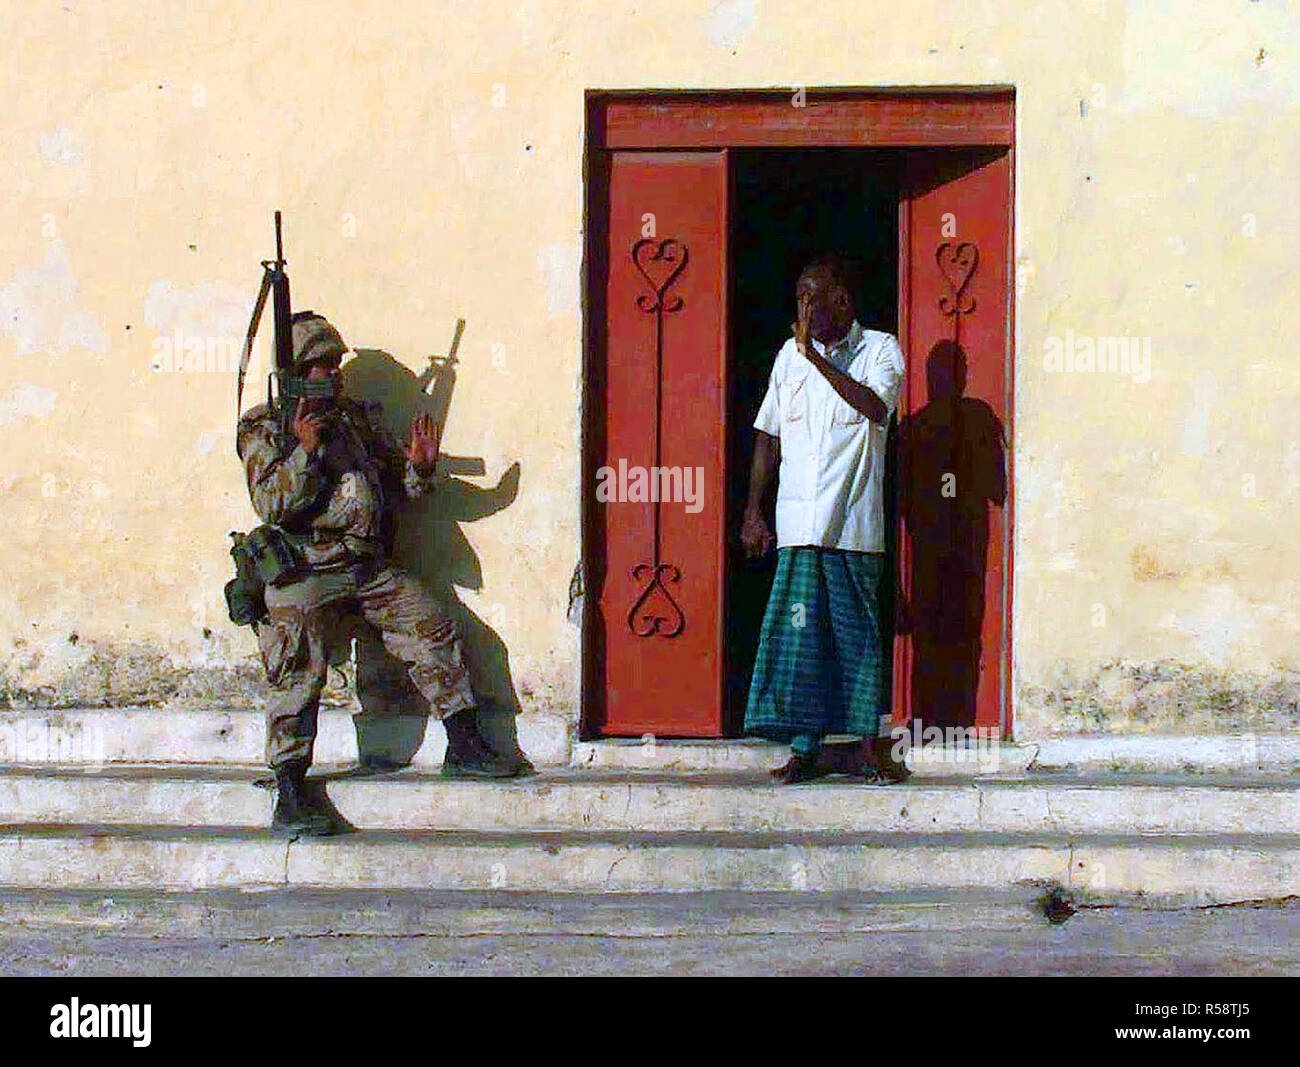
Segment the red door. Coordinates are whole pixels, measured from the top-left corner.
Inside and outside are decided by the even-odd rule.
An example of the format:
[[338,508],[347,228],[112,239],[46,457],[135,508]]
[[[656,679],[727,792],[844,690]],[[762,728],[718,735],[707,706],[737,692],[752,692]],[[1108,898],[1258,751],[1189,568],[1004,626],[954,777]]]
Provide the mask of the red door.
[[722,729],[722,639],[726,361],[725,279],[728,184],[726,151],[700,152],[614,152],[607,154],[608,216],[598,250],[604,279],[594,279],[603,296],[603,381],[597,385],[588,466],[590,527],[601,549],[594,570],[598,618],[594,626],[595,718],[605,735],[720,736]]
[[[1008,89],[979,92],[886,90],[808,93],[807,108],[794,108],[787,93],[594,95],[588,101],[587,355],[584,430],[584,569],[589,605],[584,626],[584,728],[608,736],[721,737],[725,696],[727,317],[729,148],[885,148],[905,163],[900,200],[899,335],[909,365],[897,436],[898,552],[903,628],[895,643],[894,721],[1010,730],[1009,533],[1011,156],[1014,96]],[[704,479],[698,508],[681,498],[687,471]]]
[[1008,730],[1010,527],[1008,519],[1011,164],[1007,150],[953,149],[909,154],[900,215],[900,340],[909,360],[905,396],[900,404],[898,434],[900,630],[895,659],[895,722],[918,718],[924,726],[977,727],[1005,734]]

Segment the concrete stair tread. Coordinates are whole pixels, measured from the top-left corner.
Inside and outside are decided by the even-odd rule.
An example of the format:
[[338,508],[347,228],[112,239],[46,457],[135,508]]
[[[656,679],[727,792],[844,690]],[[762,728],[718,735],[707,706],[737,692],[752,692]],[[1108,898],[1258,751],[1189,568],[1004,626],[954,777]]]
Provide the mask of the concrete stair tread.
[[255,893],[220,889],[161,893],[149,890],[0,890],[0,931],[38,927],[122,932],[136,937],[217,936],[229,938],[376,936],[460,937],[508,933],[552,936],[558,932],[638,937],[711,933],[725,935],[834,933],[858,931],[953,931],[1043,927],[1041,890],[1030,886],[1001,890],[815,894],[773,891],[761,895],[732,891],[669,893],[572,894],[525,891],[324,890],[283,886]]
[[[915,777],[897,786],[871,786],[845,775],[831,775],[795,786],[777,785],[764,770],[701,770],[679,771],[657,769],[545,767],[526,777],[488,782],[446,779],[438,769],[414,766],[380,773],[361,773],[355,764],[314,765],[308,777],[332,785],[372,783],[400,786],[439,786],[443,788],[541,789],[558,785],[570,787],[661,786],[684,790],[759,786],[777,793],[838,790],[857,792],[984,789],[997,790],[1051,789],[1056,790],[1176,789],[1300,791],[1300,775],[1273,772],[1173,773],[1082,773],[1074,771],[1046,771],[1027,773]],[[113,763],[98,765],[48,763],[0,764],[0,778],[54,778],[134,781],[163,780],[252,784],[270,779],[270,769],[259,765],[170,762]]]
[[336,839],[287,841],[250,828],[108,827],[7,827],[0,834],[0,888],[13,889],[194,891],[218,889],[256,891],[293,887],[328,890],[520,891],[574,893],[671,893],[712,891],[836,893],[970,891],[1060,885],[1086,898],[1213,903],[1287,898],[1300,892],[1300,835],[1094,840],[1036,835],[657,834],[562,833],[553,835],[369,831]]
[[[691,832],[889,834],[1300,834],[1300,782],[1235,776],[1094,779],[1080,776],[1029,776],[1022,778],[917,779],[898,786],[870,786],[842,776],[789,787],[777,785],[761,772],[679,774],[639,771],[549,770],[532,777],[506,781],[459,781],[416,770],[373,776],[332,775],[322,771],[329,798],[351,824],[376,831],[561,833],[569,831],[664,834]],[[264,768],[167,765],[112,767],[0,767],[0,824],[97,826],[116,825],[261,828],[269,822],[272,792],[252,786],[267,774]]]
[[[355,828],[350,832],[327,838],[300,838],[293,843],[315,847],[367,847],[375,844],[429,846],[447,845],[492,847],[521,846],[549,849],[605,843],[630,848],[678,847],[767,849],[787,846],[925,848],[929,847],[976,848],[999,845],[1057,847],[1083,842],[1105,845],[1134,844],[1175,847],[1192,845],[1228,848],[1300,848],[1300,833],[1089,833],[1030,830],[1020,832],[986,831],[909,832],[824,830],[699,830],[643,831],[610,829],[500,830]],[[273,834],[268,827],[229,825],[182,826],[170,824],[52,823],[0,823],[0,839],[25,838],[69,839],[86,838],[146,839],[161,841],[202,841],[239,840],[285,843],[287,839]]]
[[580,893],[790,892],[948,892],[1057,884],[1107,898],[1213,903],[1300,896],[1300,784],[1294,777],[1246,775],[1090,776],[1050,774],[987,778],[919,779],[879,788],[838,777],[787,788],[754,771],[682,773],[564,768],[509,782],[448,780],[418,768],[379,776],[338,776],[342,768],[321,768],[331,800],[358,831],[331,839],[284,840],[269,833],[271,793],[252,784],[268,772],[257,766],[0,766],[0,889],[262,892],[293,887],[324,891],[488,891]]
[[97,889],[0,889],[0,926],[62,922],[84,927],[104,926],[174,935],[179,927],[249,936],[347,933],[353,928],[390,934],[430,934],[442,929],[462,935],[510,929],[552,933],[557,929],[667,934],[701,928],[808,931],[811,922],[824,929],[921,925],[968,929],[973,916],[984,923],[1023,916],[1041,924],[1040,892],[1032,888],[833,893],[769,892],[758,898],[741,890],[676,893],[631,893],[591,896],[533,891],[331,890],[284,886],[255,893],[224,889],[161,892],[130,888],[109,894]]
[[[265,734],[263,710],[252,706],[235,707],[191,702],[161,705],[0,709],[0,762],[70,762],[86,765],[123,762],[172,762],[179,754],[196,763],[239,766],[261,761]],[[1300,772],[1300,738],[1289,734],[1254,734],[1198,736],[1078,735],[952,746],[927,744],[911,750],[908,761],[919,777],[954,777],[1048,769],[1165,773],[1212,769],[1221,772],[1249,772],[1263,767],[1286,773]],[[706,740],[627,738],[575,741],[572,737],[572,714],[567,710],[521,714],[514,722],[520,745],[536,765],[688,771],[761,771],[784,760],[785,747],[754,738]],[[446,747],[444,730],[420,717],[366,720],[366,751],[398,751],[426,770],[438,767]],[[355,758],[361,738],[350,707],[322,707],[316,756],[323,763],[344,763]]]

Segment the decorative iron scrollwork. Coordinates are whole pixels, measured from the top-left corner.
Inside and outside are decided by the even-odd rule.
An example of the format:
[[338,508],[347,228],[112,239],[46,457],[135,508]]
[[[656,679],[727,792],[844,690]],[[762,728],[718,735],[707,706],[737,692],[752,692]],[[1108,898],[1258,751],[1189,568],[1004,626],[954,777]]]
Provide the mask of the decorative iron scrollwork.
[[[685,626],[685,618],[679,606],[670,593],[665,582],[678,583],[681,579],[681,572],[675,565],[667,563],[639,563],[630,570],[634,581],[642,581],[648,573],[649,580],[635,601],[628,615],[628,626],[637,637],[663,636],[674,637],[681,633]],[[661,614],[658,606],[652,603],[656,591],[660,592],[667,614]]]
[[[658,472],[661,458],[662,410],[663,315],[680,311],[684,304],[683,297],[667,294],[685,269],[688,259],[688,247],[676,238],[644,238],[632,244],[631,257],[635,269],[648,284],[652,293],[637,294],[636,305],[640,311],[653,315],[654,347],[655,351],[654,384],[653,472]],[[638,637],[675,637],[685,629],[686,617],[667,586],[679,584],[683,575],[676,565],[661,561],[661,502],[656,499],[653,503],[653,539],[652,562],[642,562],[631,567],[632,581],[644,584],[628,614],[628,628]]]
[[953,243],[944,241],[936,250],[936,262],[949,290],[939,296],[938,305],[942,314],[953,317],[954,341],[958,340],[960,329],[960,317],[974,311],[977,302],[967,288],[978,264],[978,247],[972,242]]
[[[678,295],[665,302],[664,297],[667,291],[685,269],[688,258],[688,248],[677,239],[669,238],[658,241],[652,238],[638,240],[632,247],[632,260],[637,270],[649,284],[654,295],[652,300],[644,294],[639,294],[636,299],[637,307],[644,312],[676,312],[683,307],[683,299]],[[654,263],[667,263],[670,268],[666,273],[659,271],[659,280],[654,275]]]

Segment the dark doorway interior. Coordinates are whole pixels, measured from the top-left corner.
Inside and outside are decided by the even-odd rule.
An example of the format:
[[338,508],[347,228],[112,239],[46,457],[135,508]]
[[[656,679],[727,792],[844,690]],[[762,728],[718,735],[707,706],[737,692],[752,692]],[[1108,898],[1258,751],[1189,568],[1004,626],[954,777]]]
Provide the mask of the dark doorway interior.
[[794,287],[802,266],[817,252],[834,251],[855,261],[861,280],[855,299],[860,323],[868,328],[897,333],[898,297],[898,210],[902,160],[899,152],[886,149],[733,150],[734,193],[731,216],[732,281],[729,316],[732,344],[728,409],[728,561],[726,629],[727,675],[726,724],[729,735],[740,733],[761,623],[776,564],[772,555],[760,564],[746,562],[738,541],[754,440],[753,422],[765,393],[774,358],[789,334],[794,315]]

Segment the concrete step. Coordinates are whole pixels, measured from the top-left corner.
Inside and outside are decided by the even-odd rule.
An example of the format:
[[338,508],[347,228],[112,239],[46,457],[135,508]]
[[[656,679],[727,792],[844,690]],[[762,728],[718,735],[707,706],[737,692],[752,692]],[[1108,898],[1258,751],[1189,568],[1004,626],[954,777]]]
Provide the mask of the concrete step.
[[800,935],[820,933],[1011,931],[1045,927],[1043,890],[1031,886],[996,892],[894,893],[785,893],[561,894],[512,891],[328,890],[281,888],[259,892],[219,889],[190,891],[0,890],[0,942],[19,929],[74,929],[89,932],[119,932],[139,937],[239,939],[349,937],[459,937],[497,935],[650,937]]
[[333,803],[360,831],[336,839],[285,841],[266,832],[272,795],[254,786],[258,768],[174,767],[0,767],[0,886],[15,890],[164,891],[298,889],[589,893],[736,892],[889,893],[1010,890],[1058,884],[1092,899],[1132,898],[1215,903],[1300,896],[1300,785],[1291,779],[1193,776],[1101,779],[1072,776],[930,780],[877,788],[837,777],[795,787],[776,787],[762,774],[678,774],[561,770],[511,782],[459,782],[410,771],[372,778],[323,775]]
[[[1300,835],[1300,780],[1274,777],[1134,776],[917,779],[896,786],[870,786],[839,776],[797,786],[776,786],[764,773],[678,774],[557,770],[506,782],[454,781],[410,770],[376,777],[358,777],[326,769],[312,775],[325,783],[331,801],[352,825],[369,830],[496,832],[685,832],[766,833],[830,832],[910,834],[1225,834]],[[89,768],[0,766],[0,824],[260,828],[268,824],[273,794],[253,784],[268,772],[254,768],[165,766]]]
[[[265,722],[259,709],[185,706],[0,710],[0,763],[84,765],[90,767],[123,763],[134,765],[183,763],[226,766],[260,765],[264,758]],[[759,771],[779,765],[789,753],[784,746],[755,739],[719,741],[671,741],[652,738],[571,743],[567,721],[559,717],[523,714],[515,720],[520,748],[539,766],[582,766],[591,770],[638,769],[684,771]],[[365,724],[367,747],[400,751],[416,770],[437,770],[446,752],[446,734],[439,724],[418,718],[397,716]],[[349,708],[323,706],[319,712],[315,759],[321,764],[345,764],[358,759],[358,728]],[[962,764],[975,768],[973,757]]]
[[[259,710],[182,704],[173,706],[0,710],[0,763],[101,765],[193,763],[234,767],[261,764],[264,735],[263,715]],[[907,754],[908,765],[918,777],[982,776],[1052,770],[1092,773],[1270,772],[1300,775],[1300,737],[1242,735],[1206,737],[1067,737],[1020,743],[994,742],[982,737],[970,742],[919,743]],[[757,740],[689,741],[653,738],[572,742],[568,718],[560,714],[527,713],[516,720],[520,746],[538,766],[577,766],[590,770],[644,770],[706,772],[760,771],[782,763],[787,753],[783,746]],[[367,745],[413,753],[412,767],[428,771],[441,765],[446,745],[444,730],[419,718],[395,718],[367,724]],[[358,748],[357,729],[348,708],[327,706],[321,710],[316,760],[330,765],[355,761]]]
[[222,828],[59,826],[28,824],[0,829],[0,887],[17,889],[190,891],[212,889],[264,890],[286,887],[335,890],[512,891],[578,893],[745,892],[826,893],[969,891],[1059,885],[1089,901],[1126,898],[1209,904],[1300,896],[1300,836],[1251,834],[1146,838],[1124,835],[820,833],[478,833],[459,831],[400,832],[370,831],[333,839],[284,841],[258,829]]
[[[199,706],[0,710],[0,763],[100,765],[188,763],[236,766],[261,765],[264,759],[265,725],[263,712],[254,708],[219,708]],[[370,726],[368,736],[385,749],[390,745],[413,757],[413,766],[433,770],[441,764],[446,748],[446,733],[438,723],[419,718],[396,716]],[[319,715],[315,759],[328,765],[356,762],[359,738],[352,714],[345,708],[321,707]],[[552,717],[520,716],[517,721],[520,745],[541,763],[567,763],[570,755],[567,730]]]
[[[265,892],[110,893],[0,890],[0,975],[19,977],[289,976],[624,976],[628,975],[1063,976],[1300,975],[1300,908],[1293,905],[1152,908],[1140,903],[1080,907],[1068,922],[1048,922],[1039,892],[910,894],[753,893],[600,894],[357,892],[279,889]],[[1046,1011],[1020,1011],[1016,1034],[1047,1045],[1061,1036],[1058,987],[1041,986]],[[1094,984],[1087,992],[1092,1031],[1133,1014],[1132,988],[1110,986],[1110,1003],[1097,1003]],[[1250,990],[1249,1032],[1258,1039],[1261,1025],[1286,1018],[1282,991],[1262,1004],[1258,984]],[[1042,1033],[1024,1034],[1025,1018],[1039,1019]]]
[[[138,765],[183,763],[238,767],[262,763],[265,729],[263,712],[254,708],[148,707],[0,710],[0,763],[80,765],[90,767],[118,764]],[[516,719],[519,745],[537,766],[573,766],[593,770],[646,770],[704,772],[766,771],[789,757],[786,746],[755,739],[707,740],[623,739],[571,742],[567,721],[557,716],[524,715]],[[918,776],[943,776],[1023,772],[1036,751],[1033,747],[987,743],[960,750],[918,748],[907,760]],[[442,727],[419,718],[397,716],[365,723],[367,749],[400,752],[416,770],[437,770],[445,757],[446,737]],[[321,707],[315,757],[320,764],[355,763],[359,748],[358,727],[350,710],[342,707]]]

